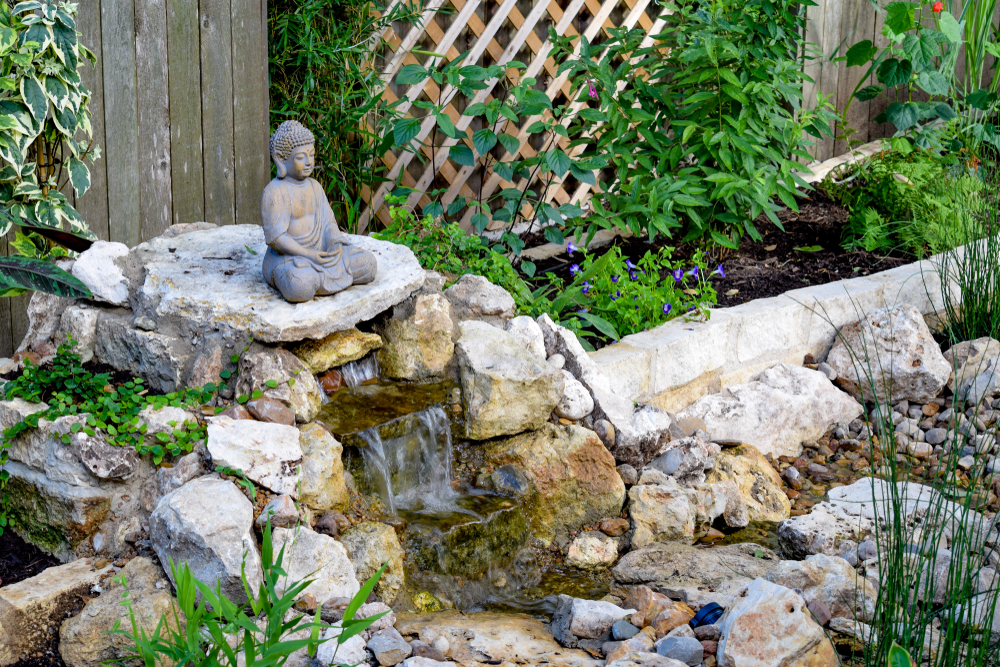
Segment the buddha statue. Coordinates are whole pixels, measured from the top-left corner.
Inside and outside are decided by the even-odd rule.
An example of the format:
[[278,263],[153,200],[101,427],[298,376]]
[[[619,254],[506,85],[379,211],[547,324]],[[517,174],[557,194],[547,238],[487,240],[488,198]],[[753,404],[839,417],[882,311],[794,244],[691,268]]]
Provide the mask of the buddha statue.
[[376,275],[377,261],[372,253],[351,244],[348,236],[339,230],[332,210],[320,184],[310,177],[315,163],[314,135],[298,121],[284,121],[270,139],[270,153],[278,174],[264,189],[261,201],[261,213],[263,229],[268,248],[263,259],[263,277],[268,284],[277,289],[287,301],[295,303],[309,301],[315,296],[335,294],[355,284],[371,283]]

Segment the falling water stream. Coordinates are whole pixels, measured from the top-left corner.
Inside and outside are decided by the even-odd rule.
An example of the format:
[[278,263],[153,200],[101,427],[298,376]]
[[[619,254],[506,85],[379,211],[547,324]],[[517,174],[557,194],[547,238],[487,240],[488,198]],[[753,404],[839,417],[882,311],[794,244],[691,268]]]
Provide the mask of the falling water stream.
[[375,355],[369,354],[361,359],[347,363],[340,368],[342,378],[347,387],[352,390],[364,384],[374,380],[378,380],[380,376],[378,364]]

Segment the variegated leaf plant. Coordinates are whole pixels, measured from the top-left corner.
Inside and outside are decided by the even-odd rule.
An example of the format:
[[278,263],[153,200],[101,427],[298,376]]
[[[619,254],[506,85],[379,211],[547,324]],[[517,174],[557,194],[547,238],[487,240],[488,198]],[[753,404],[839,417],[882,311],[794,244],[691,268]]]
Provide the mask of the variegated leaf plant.
[[100,158],[100,150],[93,142],[89,107],[90,93],[81,82],[80,71],[87,61],[96,62],[94,54],[79,42],[76,26],[76,3],[30,0],[10,6],[8,0],[0,3],[0,128],[0,235],[5,235],[17,226],[16,236],[10,244],[15,255],[0,258],[0,296],[13,296],[32,290],[73,297],[91,296],[86,286],[54,263],[53,259],[87,249],[96,238],[64,193],[68,184],[79,198],[90,188],[90,173],[86,163]]

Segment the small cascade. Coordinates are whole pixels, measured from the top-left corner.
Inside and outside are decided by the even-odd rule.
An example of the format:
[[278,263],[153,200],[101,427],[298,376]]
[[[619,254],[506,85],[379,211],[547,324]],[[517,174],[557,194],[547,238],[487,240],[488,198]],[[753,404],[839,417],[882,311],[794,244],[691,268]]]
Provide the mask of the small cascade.
[[400,509],[420,513],[429,513],[462,511],[454,504],[459,494],[452,488],[452,444],[449,419],[441,406],[433,406],[405,418],[406,424],[391,435],[380,431],[378,427],[368,429],[358,434],[367,446],[360,448],[365,467],[365,474],[372,488],[376,490],[393,514],[397,514]]
[[364,384],[374,380],[378,380],[380,376],[378,364],[375,355],[369,354],[361,359],[347,363],[340,368],[341,375],[344,382],[349,389],[354,389]]

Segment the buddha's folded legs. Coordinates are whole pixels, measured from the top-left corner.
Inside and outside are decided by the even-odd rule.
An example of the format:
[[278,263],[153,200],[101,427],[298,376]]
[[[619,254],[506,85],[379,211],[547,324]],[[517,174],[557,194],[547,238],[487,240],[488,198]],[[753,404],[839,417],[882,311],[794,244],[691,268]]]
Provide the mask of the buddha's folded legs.
[[352,284],[366,284],[375,280],[377,269],[377,260],[374,254],[356,246],[344,246],[345,252],[345,259],[348,271],[351,275],[353,279]]

